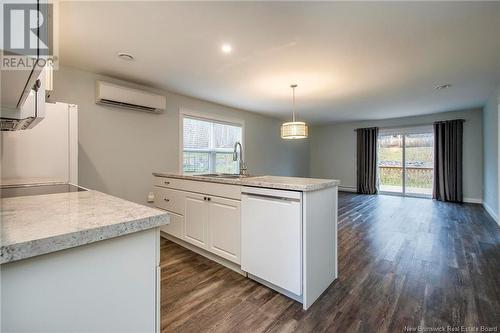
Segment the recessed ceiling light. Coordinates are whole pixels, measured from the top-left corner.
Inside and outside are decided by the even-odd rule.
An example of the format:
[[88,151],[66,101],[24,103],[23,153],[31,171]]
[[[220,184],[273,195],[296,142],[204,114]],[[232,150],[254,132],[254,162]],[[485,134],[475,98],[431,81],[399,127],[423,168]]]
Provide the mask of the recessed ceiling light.
[[131,54],[125,53],[124,53],[121,52],[117,54],[118,57],[123,60],[129,61],[133,61],[135,58]]
[[232,46],[231,45],[226,43],[221,46],[221,50],[222,52],[227,54],[231,53],[232,49]]
[[448,84],[444,84],[436,86],[435,89],[438,90],[446,89],[452,86],[450,85],[452,84],[450,84],[446,83]]

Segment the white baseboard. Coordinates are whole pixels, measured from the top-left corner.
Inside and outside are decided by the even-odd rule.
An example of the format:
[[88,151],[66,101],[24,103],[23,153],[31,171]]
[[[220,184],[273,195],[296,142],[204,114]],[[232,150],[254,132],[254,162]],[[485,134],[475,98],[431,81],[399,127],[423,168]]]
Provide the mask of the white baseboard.
[[482,204],[484,208],[488,213],[496,222],[496,223],[500,225],[500,220],[499,222],[498,216],[493,210],[487,203],[483,202],[483,204]]
[[483,204],[483,200],[482,199],[472,198],[463,198],[463,202],[467,203],[482,204]]
[[339,186],[339,191],[348,192],[356,193],[357,192],[357,188],[356,187],[348,186]]
[[[339,186],[339,191],[347,192],[351,192],[355,193],[357,192],[357,188],[356,187],[348,186]],[[482,204],[483,204],[483,200],[482,199],[474,198],[463,198],[463,202],[467,203]],[[398,195],[398,194],[387,193],[379,192],[379,194],[383,194]]]
[[226,259],[220,257],[207,251],[173,236],[161,231],[161,236],[175,243],[192,251],[224,266],[246,277],[247,273],[241,270],[241,266]]

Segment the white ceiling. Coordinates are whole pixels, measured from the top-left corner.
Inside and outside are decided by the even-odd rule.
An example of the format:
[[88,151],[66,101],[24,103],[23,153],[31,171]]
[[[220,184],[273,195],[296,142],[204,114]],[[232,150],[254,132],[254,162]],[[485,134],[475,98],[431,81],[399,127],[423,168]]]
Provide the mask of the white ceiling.
[[[60,55],[62,64],[133,81],[234,107],[281,117],[288,117],[291,107],[291,83],[298,83],[297,94],[298,117],[313,122],[324,122],[388,118],[431,113],[483,105],[488,96],[500,82],[500,2],[384,2],[272,2],[116,2],[62,2],[60,9]],[[136,61],[127,62],[117,58],[117,52],[127,52],[135,55]],[[225,41],[232,45],[234,51],[229,55],[223,54],[219,49]],[[451,82],[452,88],[437,91],[434,86]]]

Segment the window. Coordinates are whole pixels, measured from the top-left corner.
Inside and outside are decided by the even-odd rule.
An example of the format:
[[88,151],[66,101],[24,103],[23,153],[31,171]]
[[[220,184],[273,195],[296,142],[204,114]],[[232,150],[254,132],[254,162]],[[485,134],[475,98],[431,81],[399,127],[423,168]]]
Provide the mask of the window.
[[182,167],[184,173],[238,173],[238,161],[233,161],[233,151],[235,142],[242,140],[242,126],[239,124],[235,124],[218,121],[192,117],[184,115],[182,118],[183,138],[182,157]]

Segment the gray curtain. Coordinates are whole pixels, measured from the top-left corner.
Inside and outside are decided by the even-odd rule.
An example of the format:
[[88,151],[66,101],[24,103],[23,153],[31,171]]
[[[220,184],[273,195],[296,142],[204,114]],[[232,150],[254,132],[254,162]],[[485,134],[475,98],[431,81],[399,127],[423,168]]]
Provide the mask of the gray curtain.
[[377,160],[377,148],[378,128],[374,127],[375,128],[365,128],[357,129],[357,192],[363,194],[376,194],[377,192],[376,182]]
[[434,123],[434,137],[435,141],[434,156],[434,175],[433,198],[442,201],[459,202],[463,202],[462,175],[462,153],[463,131],[463,119],[458,120],[444,121]]

